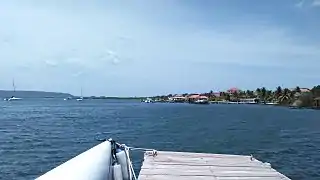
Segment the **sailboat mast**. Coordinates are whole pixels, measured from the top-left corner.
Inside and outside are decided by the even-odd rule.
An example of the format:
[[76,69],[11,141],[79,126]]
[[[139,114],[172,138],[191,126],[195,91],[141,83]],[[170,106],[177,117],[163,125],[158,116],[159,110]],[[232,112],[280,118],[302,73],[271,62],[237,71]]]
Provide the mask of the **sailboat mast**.
[[13,88],[14,93],[16,90],[14,79],[13,80],[12,82]]

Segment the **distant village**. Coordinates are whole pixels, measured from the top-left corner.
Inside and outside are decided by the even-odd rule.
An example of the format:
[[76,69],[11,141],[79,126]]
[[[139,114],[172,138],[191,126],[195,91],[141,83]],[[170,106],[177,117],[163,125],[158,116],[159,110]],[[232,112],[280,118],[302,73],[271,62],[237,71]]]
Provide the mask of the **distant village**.
[[175,94],[171,94],[151,97],[143,100],[143,101],[148,103],[153,102],[182,103],[207,104],[213,104],[211,103],[220,104],[259,104],[274,105],[287,106],[299,108],[320,108],[320,85],[312,88],[296,87],[291,89],[287,88],[278,87],[274,90],[269,90],[264,87],[258,88],[254,91],[250,90],[242,90],[238,88],[234,87],[222,92],[215,92],[211,91],[206,93],[195,93]]

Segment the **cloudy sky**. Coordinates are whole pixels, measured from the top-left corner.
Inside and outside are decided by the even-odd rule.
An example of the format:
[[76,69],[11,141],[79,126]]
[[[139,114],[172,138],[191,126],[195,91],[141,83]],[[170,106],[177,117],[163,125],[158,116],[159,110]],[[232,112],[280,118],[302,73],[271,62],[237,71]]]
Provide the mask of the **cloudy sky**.
[[150,95],[171,93],[215,91],[234,87],[254,89],[259,86],[274,88],[279,85],[290,87],[296,86],[309,87],[320,83],[320,0],[272,0],[264,1],[250,0],[138,0],[134,1],[116,0],[45,0],[0,0],[0,89],[12,89],[12,79],[14,78],[18,90],[38,90],[67,92],[78,95],[82,86],[85,95],[130,96]]

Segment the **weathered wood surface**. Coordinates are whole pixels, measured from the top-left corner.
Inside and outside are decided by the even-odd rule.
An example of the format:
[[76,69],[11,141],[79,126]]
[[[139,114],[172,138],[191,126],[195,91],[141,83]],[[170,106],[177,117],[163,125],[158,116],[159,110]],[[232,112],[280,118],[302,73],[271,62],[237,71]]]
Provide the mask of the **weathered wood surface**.
[[249,156],[234,155],[212,154],[196,153],[174,152],[158,151],[156,156],[145,155],[144,161],[140,171],[139,180],[194,180],[256,180],[291,180],[270,167],[270,165],[261,162]]

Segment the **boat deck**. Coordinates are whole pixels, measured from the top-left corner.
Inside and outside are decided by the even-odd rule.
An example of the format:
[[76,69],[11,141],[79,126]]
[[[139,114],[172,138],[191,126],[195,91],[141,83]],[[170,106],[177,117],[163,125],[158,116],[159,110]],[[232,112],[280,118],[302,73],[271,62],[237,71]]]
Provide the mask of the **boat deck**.
[[150,152],[145,154],[144,161],[140,171],[139,180],[236,180],[290,180],[289,178],[283,175],[272,168],[271,168],[270,164],[259,161],[250,156],[234,155],[213,154],[195,153],[176,152],[158,151],[156,156],[150,155]]

